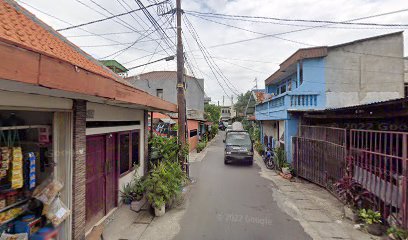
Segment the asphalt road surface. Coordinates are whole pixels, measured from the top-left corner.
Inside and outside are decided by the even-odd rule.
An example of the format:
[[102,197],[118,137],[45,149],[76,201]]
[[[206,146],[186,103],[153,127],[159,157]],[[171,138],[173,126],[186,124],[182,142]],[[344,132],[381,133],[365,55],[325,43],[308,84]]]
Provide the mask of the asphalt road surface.
[[191,176],[198,181],[191,187],[191,195],[187,210],[180,223],[181,229],[175,240],[208,239],[215,240],[220,239],[246,240],[259,239],[296,240],[311,239],[304,231],[298,222],[282,211],[272,197],[273,184],[259,175],[260,168],[255,162],[253,166],[243,165],[224,165],[223,158],[224,154],[223,141],[224,133],[222,132],[215,142],[209,147],[208,152],[201,162],[193,163],[191,167]]

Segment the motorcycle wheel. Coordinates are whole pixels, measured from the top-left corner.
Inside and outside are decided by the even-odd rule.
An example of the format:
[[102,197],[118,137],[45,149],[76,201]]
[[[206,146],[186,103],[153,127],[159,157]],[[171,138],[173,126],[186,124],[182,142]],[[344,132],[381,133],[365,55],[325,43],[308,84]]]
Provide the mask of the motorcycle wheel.
[[265,163],[266,167],[269,169],[274,169],[275,168],[275,164],[273,160],[271,159],[267,159]]

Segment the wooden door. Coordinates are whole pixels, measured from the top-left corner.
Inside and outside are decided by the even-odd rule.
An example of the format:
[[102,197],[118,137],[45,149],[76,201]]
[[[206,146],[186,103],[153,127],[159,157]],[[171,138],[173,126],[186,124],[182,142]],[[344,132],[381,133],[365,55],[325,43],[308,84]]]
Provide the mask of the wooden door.
[[106,137],[106,152],[105,173],[106,187],[105,191],[106,195],[106,207],[105,214],[110,213],[108,212],[117,206],[118,193],[117,189],[118,189],[117,169],[116,165],[117,161],[116,146],[116,134],[108,134]]
[[105,215],[105,160],[106,156],[105,145],[106,143],[105,136],[102,135],[98,136],[87,136],[86,143],[87,150],[86,157],[86,226],[88,229],[91,227]]

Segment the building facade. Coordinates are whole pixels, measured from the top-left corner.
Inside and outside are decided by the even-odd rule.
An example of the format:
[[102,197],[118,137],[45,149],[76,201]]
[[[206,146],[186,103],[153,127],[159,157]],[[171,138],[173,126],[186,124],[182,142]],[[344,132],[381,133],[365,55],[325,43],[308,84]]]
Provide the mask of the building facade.
[[288,160],[291,161],[291,137],[298,133],[299,120],[295,112],[351,106],[404,97],[403,32],[389,34],[362,39],[347,43],[328,47],[327,46],[300,49],[282,63],[277,71],[265,80],[265,88],[264,100],[256,105],[256,118],[260,123],[261,127],[262,141],[265,145],[276,146],[280,145],[285,148]]
[[[205,100],[204,85],[204,79],[199,79],[191,76],[185,75],[185,81],[186,85],[185,92],[187,115],[188,120],[187,123],[187,136],[189,140],[189,145],[190,151],[195,149],[200,138],[203,133],[202,128],[203,130],[205,124],[204,115],[204,104]],[[150,94],[172,103],[177,104],[177,91],[176,87],[177,83],[177,71],[154,71],[126,78],[126,81],[135,87],[143,90]],[[177,114],[168,113],[174,119],[178,118]]]

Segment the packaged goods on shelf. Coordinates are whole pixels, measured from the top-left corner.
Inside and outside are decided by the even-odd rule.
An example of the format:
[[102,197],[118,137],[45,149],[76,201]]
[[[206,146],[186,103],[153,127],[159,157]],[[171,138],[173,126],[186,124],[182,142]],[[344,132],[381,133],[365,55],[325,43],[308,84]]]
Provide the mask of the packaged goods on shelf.
[[22,188],[24,183],[23,178],[23,156],[21,147],[13,147],[12,150],[11,170],[10,177],[11,184],[11,188],[14,189]]

